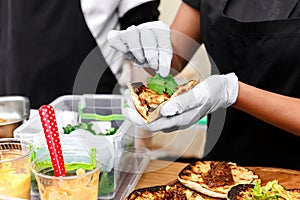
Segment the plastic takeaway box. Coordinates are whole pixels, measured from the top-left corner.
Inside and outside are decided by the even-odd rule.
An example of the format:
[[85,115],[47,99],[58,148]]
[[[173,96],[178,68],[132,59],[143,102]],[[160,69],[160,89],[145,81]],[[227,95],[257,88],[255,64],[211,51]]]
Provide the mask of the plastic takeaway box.
[[[70,95],[62,96],[50,103],[54,108],[61,140],[62,151],[75,146],[79,154],[88,152],[91,148],[95,147],[97,157],[103,164],[100,172],[98,199],[124,199],[134,189],[150,158],[150,151],[145,148],[137,148],[135,138],[137,130],[132,124],[125,120],[121,114],[122,108],[126,105],[122,95],[111,95],[98,94],[94,95]],[[37,113],[14,131],[14,137],[26,139],[33,141],[35,150],[34,156],[38,156],[45,153],[48,153],[44,135],[39,115]],[[38,191],[34,179],[32,182],[32,196],[38,196]],[[65,134],[65,130],[69,130],[73,129],[69,134]],[[114,134],[106,130],[117,130]]]

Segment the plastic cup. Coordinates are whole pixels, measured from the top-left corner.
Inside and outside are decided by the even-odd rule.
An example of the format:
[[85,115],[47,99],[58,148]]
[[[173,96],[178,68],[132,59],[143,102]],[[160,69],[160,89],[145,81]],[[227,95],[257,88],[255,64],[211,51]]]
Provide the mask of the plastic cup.
[[95,166],[89,169],[85,169],[77,166],[88,164],[91,160],[90,156],[86,155],[81,155],[77,153],[73,152],[63,152],[65,164],[69,164],[76,163],[73,170],[67,170],[66,176],[55,177],[54,172],[51,164],[51,160],[48,154],[47,155],[43,155],[35,159],[31,164],[31,169],[34,175],[38,185],[40,200],[54,200],[58,199],[69,200],[98,200],[98,186],[100,170],[101,165],[97,160]]
[[33,150],[32,145],[29,141],[24,140],[15,138],[2,138],[0,141],[0,196],[4,196],[8,199],[13,197],[23,199],[30,199],[30,176],[31,178],[30,163],[31,155]]

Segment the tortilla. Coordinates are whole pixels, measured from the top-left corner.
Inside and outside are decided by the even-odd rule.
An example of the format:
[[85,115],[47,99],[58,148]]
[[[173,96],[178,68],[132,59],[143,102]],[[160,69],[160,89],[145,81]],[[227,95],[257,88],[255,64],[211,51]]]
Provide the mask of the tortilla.
[[194,87],[198,82],[199,81],[193,80],[190,81],[177,87],[176,91],[170,97],[167,93],[159,94],[154,91],[150,89],[141,82],[137,82],[129,83],[127,85],[131,92],[131,97],[134,104],[137,110],[142,117],[145,122],[147,124],[157,119],[161,116],[160,111],[162,106],[168,101],[172,98],[176,97],[188,91]]
[[179,182],[177,182],[173,184],[162,185],[136,189],[136,190],[130,193],[126,199],[127,200],[165,200],[169,199],[176,200],[182,200],[186,199],[191,200],[205,200],[206,198],[202,196],[203,195],[199,193],[186,187]]
[[[205,161],[199,161],[190,164],[186,167],[179,173],[178,180],[184,185],[189,188],[197,191],[205,195],[216,198],[227,198],[227,194],[233,186],[240,184],[252,184],[256,181],[260,181],[259,177],[251,170],[244,167],[239,166],[235,163],[229,162]],[[218,172],[212,172],[211,167],[221,162],[228,170],[228,174],[224,175],[226,170],[225,167],[221,168]],[[219,183],[213,183],[213,180],[216,176],[219,179]],[[232,179],[228,182],[228,175],[230,175]],[[211,176],[209,180],[207,175]]]

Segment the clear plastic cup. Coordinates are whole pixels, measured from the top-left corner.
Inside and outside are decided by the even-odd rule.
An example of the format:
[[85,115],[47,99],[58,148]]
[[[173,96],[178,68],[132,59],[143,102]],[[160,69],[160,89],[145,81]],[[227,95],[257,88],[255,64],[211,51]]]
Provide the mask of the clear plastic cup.
[[22,199],[30,199],[30,179],[31,175],[30,166],[31,155],[33,151],[33,147],[31,142],[25,140],[14,138],[2,138],[0,141],[0,194],[1,196],[21,198]]
[[31,164],[31,169],[34,175],[38,185],[40,200],[56,200],[60,199],[67,200],[98,200],[98,186],[100,170],[101,164],[96,160],[96,164],[89,168],[91,159],[89,155],[81,155],[77,153],[70,151],[72,152],[65,152],[63,153],[65,164],[69,166],[66,171],[67,171],[65,176],[58,177],[54,176],[54,173],[49,155],[43,155],[35,159]]

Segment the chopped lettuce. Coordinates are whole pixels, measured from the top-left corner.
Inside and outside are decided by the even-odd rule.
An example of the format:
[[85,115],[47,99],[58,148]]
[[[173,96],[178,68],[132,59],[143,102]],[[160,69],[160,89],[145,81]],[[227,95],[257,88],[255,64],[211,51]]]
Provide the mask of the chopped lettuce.
[[171,74],[169,75],[165,78],[161,76],[161,75],[157,73],[154,77],[149,77],[147,80],[148,88],[154,91],[155,91],[159,94],[167,93],[167,94],[171,96],[175,91],[178,85],[175,80],[173,76]]

